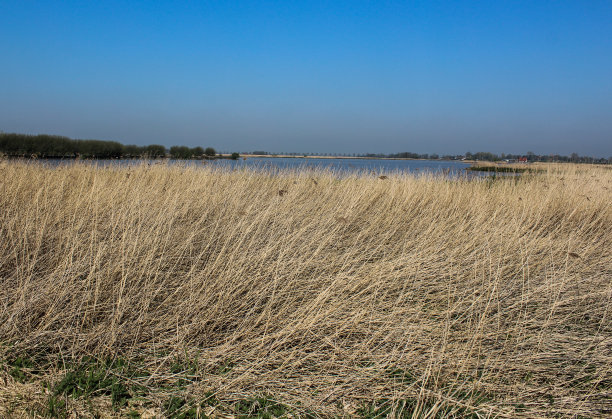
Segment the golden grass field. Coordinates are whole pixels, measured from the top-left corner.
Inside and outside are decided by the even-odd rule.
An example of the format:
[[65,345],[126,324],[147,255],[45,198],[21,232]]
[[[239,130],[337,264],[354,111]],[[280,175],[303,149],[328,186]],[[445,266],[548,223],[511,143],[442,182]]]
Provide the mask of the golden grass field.
[[341,177],[329,171],[281,171],[277,173],[166,165],[102,168],[80,163],[52,169],[36,163],[0,162],[0,417],[235,417],[239,416],[338,417],[605,417],[612,414],[612,169],[604,166],[546,165],[543,172],[514,177],[454,179],[431,175],[388,174],[386,179],[364,174]]

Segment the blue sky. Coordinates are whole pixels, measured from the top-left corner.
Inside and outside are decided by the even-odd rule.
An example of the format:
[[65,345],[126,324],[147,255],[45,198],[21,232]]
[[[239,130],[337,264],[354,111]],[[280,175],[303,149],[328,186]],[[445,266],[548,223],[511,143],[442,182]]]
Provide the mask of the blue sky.
[[244,1],[153,1],[127,2],[13,1],[0,1],[0,130],[7,132],[50,133],[73,137],[116,140],[124,143],[205,146],[231,151],[264,150],[306,152],[381,152],[460,153],[471,151],[555,153],[612,157],[612,2],[608,1]]

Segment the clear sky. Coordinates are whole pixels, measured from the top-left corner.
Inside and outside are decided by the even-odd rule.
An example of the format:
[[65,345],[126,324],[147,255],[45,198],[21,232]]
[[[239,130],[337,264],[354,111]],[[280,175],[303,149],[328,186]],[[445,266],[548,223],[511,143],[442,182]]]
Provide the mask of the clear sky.
[[468,151],[559,153],[612,157],[612,0],[538,1],[300,1],[49,1],[1,0],[0,9],[0,130],[7,132],[42,133],[120,141],[124,143],[205,146],[231,151],[267,150],[281,152],[377,152],[462,153]]

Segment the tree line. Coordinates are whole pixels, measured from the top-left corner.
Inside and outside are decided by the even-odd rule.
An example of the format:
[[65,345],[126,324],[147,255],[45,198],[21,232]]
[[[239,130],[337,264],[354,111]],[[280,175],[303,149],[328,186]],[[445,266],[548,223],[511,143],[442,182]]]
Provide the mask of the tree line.
[[12,157],[63,158],[82,158],[101,159],[124,158],[158,158],[167,157],[180,159],[209,158],[215,157],[217,153],[214,148],[210,147],[205,148],[199,147],[190,148],[185,146],[173,146],[168,150],[165,146],[156,144],[143,146],[133,145],[125,145],[115,141],[71,139],[67,137],[43,134],[39,135],[32,135],[12,133],[0,133],[0,153]]
[[415,159],[429,159],[460,160],[464,159],[469,160],[492,161],[513,161],[542,162],[564,162],[587,163],[592,163],[607,164],[612,163],[612,157],[608,158],[598,158],[587,156],[581,156],[574,152],[570,156],[566,156],[557,154],[542,155],[538,155],[530,151],[525,154],[509,154],[503,153],[498,155],[490,152],[467,152],[462,155],[446,155],[440,156],[437,154],[421,154],[409,152],[405,152],[390,154],[367,154],[362,156],[371,157],[404,158]]
[[539,155],[529,151],[525,154],[507,154],[503,153],[499,155],[487,152],[477,152],[475,153],[467,152],[464,157],[469,160],[505,161],[503,160],[514,161],[523,160],[529,162],[562,162],[587,163],[608,164],[612,163],[612,157],[608,158],[599,158],[588,156],[581,156],[577,153],[573,153],[569,156],[561,155],[557,154]]
[[573,153],[569,156],[554,154],[539,155],[529,151],[524,154],[507,154],[505,153],[497,154],[489,152],[467,152],[464,154],[453,155],[447,154],[443,155],[423,153],[407,152],[392,153],[388,154],[382,153],[316,153],[272,152],[257,150],[248,154],[276,156],[280,155],[312,157],[322,156],[337,157],[381,158],[419,159],[432,160],[464,160],[495,161],[503,161],[550,162],[566,162],[583,163],[612,164],[612,156],[608,158],[600,158],[588,156],[582,156],[577,153]]

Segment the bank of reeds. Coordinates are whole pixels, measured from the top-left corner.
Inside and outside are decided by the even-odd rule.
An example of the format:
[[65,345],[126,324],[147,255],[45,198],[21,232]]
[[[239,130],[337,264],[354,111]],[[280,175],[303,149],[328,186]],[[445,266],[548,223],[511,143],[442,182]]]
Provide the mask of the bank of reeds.
[[335,416],[475,417],[606,416],[612,411],[612,171],[600,167],[554,166],[541,173],[505,178],[450,179],[432,175],[337,175],[323,171],[283,171],[276,173],[194,167],[144,166],[127,168],[96,168],[82,163],[57,168],[14,162],[0,163],[0,415],[60,416],[73,414],[186,416],[244,414]]

